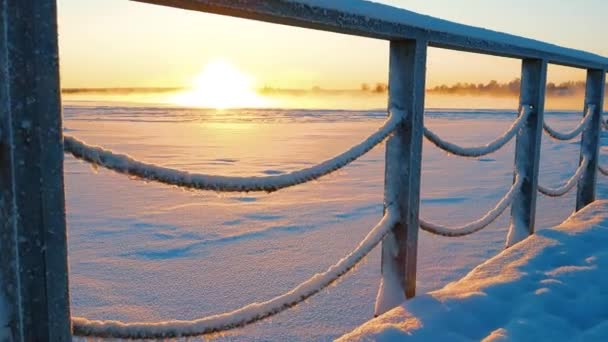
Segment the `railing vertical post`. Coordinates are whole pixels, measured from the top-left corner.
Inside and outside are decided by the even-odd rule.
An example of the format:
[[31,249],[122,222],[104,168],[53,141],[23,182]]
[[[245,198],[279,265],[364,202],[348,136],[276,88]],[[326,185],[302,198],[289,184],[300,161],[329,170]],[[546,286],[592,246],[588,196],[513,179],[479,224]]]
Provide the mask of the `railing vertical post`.
[[418,234],[419,226],[419,203],[425,86],[427,42],[418,40],[405,40],[390,42],[389,91],[389,111],[394,115],[402,116],[403,120],[394,133],[387,142],[386,151],[385,190],[385,207],[392,205],[396,206],[400,219],[382,243],[382,280],[376,304],[376,315],[383,313],[415,295]]
[[520,99],[520,116],[523,110],[528,110],[529,114],[525,124],[522,129],[518,132],[515,151],[515,171],[523,180],[520,190],[516,193],[511,210],[511,221],[506,246],[509,247],[534,233],[538,180],[543,124],[543,118],[545,98],[547,67],[546,61],[537,59],[524,59],[522,63]]
[[587,70],[586,91],[584,109],[584,115],[592,105],[594,107],[590,124],[583,130],[581,141],[580,164],[585,157],[588,161],[588,166],[584,171],[581,179],[578,184],[576,207],[576,211],[578,211],[595,200],[596,190],[597,171],[599,151],[599,140],[604,99],[606,70]]
[[0,0],[0,231],[0,339],[12,341],[71,341],[71,332],[68,288],[66,230],[64,199],[62,130],[58,60],[56,0]]

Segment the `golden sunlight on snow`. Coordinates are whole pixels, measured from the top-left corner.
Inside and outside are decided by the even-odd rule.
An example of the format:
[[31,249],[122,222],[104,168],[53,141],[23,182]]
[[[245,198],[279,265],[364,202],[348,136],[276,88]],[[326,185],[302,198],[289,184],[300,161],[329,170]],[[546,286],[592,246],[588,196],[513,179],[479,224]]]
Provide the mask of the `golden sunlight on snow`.
[[230,63],[222,60],[218,60],[208,63],[205,68],[194,80],[191,88],[172,97],[172,102],[184,106],[224,109],[229,108],[250,108],[266,106],[268,105],[267,101],[258,95],[254,89],[254,83],[252,77],[240,71]]

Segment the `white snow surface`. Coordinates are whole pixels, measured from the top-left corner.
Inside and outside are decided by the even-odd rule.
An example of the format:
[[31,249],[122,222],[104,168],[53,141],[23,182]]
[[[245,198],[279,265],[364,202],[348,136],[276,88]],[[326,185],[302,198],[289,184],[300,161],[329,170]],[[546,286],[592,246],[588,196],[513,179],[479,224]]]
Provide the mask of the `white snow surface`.
[[339,341],[555,341],[605,341],[608,337],[608,277],[605,272],[608,266],[608,201],[596,201],[555,228],[542,230],[529,238],[481,264],[461,279],[447,285],[442,289],[418,296],[413,299],[341,337]]
[[230,312],[189,321],[180,321],[176,320],[147,323],[126,323],[118,321],[92,321],[85,318],[73,317],[73,325],[76,336],[94,336],[124,338],[144,338],[148,339],[174,337],[193,336],[218,332],[248,325],[265,318],[273,316],[298,304],[335,282],[354,267],[377,245],[382,241],[399,220],[398,215],[393,207],[388,207],[383,218],[358,245],[353,251],[323,272],[314,275],[291,290],[283,294],[265,302],[249,304],[239,309]]
[[[281,295],[316,274],[324,271],[350,252],[383,216],[385,148],[382,144],[341,170],[314,182],[272,193],[222,194],[206,191],[188,191],[154,182],[133,181],[123,175],[103,169],[98,170],[68,155],[65,160],[72,315],[96,320],[119,320],[125,322],[147,322],[186,320],[215,315]],[[305,168],[312,162],[331,158],[368,137],[386,120],[386,110],[296,110],[290,109],[212,110],[81,103],[68,103],[64,110],[66,133],[142,160],[172,168],[232,176],[277,175]],[[214,337],[218,341],[328,341],[341,336],[373,317],[380,278],[380,248],[375,248],[348,276],[300,304],[273,317]],[[514,141],[495,153],[482,158],[462,158],[450,155],[424,142],[420,216],[456,227],[481,216],[496,204],[513,184]],[[508,210],[486,229],[463,238],[446,238],[421,232],[418,259],[418,294],[436,290],[457,279],[504,248],[509,220]],[[516,110],[429,110],[425,115],[425,124],[445,139],[464,146],[478,145],[500,136],[516,119]],[[540,180],[545,184],[560,184],[570,177],[579,162],[579,140],[560,143],[543,136]],[[538,197],[537,230],[560,223],[575,209],[574,190],[559,198]],[[581,112],[548,112],[545,117],[553,128],[564,130],[580,122]],[[598,177],[599,198],[607,198],[606,177]],[[608,165],[604,150],[601,165]]]

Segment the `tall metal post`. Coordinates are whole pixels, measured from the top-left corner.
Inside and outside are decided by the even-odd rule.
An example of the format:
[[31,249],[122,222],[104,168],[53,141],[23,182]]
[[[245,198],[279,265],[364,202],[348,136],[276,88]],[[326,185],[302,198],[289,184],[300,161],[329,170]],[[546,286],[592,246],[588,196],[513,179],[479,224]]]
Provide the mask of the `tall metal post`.
[[427,42],[419,40],[406,40],[390,42],[389,89],[389,111],[394,115],[400,115],[404,120],[387,142],[386,151],[385,190],[385,207],[392,205],[396,206],[400,219],[382,243],[382,282],[376,305],[376,315],[380,314],[400,304],[404,299],[414,297],[416,288],[416,271],[419,219],[420,183],[426,70]]
[[5,317],[0,317],[0,336],[11,341],[71,341],[65,213],[64,197],[62,128],[58,61],[56,0],[0,0],[0,261],[0,304]]
[[591,105],[593,109],[591,121],[582,134],[580,163],[586,157],[588,160],[588,165],[581,178],[578,185],[576,208],[577,211],[594,201],[596,196],[596,189],[597,171],[599,151],[599,141],[604,99],[606,70],[596,70],[592,69],[587,71],[586,92],[585,97],[584,112],[586,115]]
[[522,63],[520,99],[520,110],[528,110],[529,114],[525,124],[518,133],[516,142],[515,155],[515,172],[524,179],[521,188],[515,196],[511,210],[511,222],[507,240],[507,248],[534,233],[539,166],[542,137],[547,68],[547,61],[536,59],[524,59]]

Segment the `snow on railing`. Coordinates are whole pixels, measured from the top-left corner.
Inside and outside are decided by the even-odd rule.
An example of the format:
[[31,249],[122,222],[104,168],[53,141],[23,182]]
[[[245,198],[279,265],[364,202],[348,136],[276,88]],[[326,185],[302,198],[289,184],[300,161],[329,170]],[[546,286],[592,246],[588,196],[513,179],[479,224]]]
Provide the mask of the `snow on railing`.
[[177,320],[152,323],[126,323],[118,321],[111,321],[89,320],[85,318],[73,317],[73,330],[75,336],[89,336],[128,339],[138,338],[143,339],[155,339],[194,336],[220,332],[244,326],[275,315],[300,303],[332,284],[352,269],[382,241],[399,220],[398,213],[393,206],[388,206],[380,222],[374,227],[352,252],[322,273],[318,273],[286,293],[264,302],[250,304],[230,312],[189,321],[181,321]]
[[435,133],[426,127],[424,127],[424,136],[432,143],[439,148],[451,154],[466,157],[478,157],[493,153],[500,149],[512,139],[526,122],[530,111],[529,107],[525,106],[520,110],[520,114],[518,117],[508,130],[501,136],[486,145],[474,147],[463,147],[449,142],[442,139]]
[[595,110],[595,106],[591,105],[578,125],[573,130],[564,133],[556,131],[547,124],[546,121],[543,121],[543,128],[546,133],[551,137],[557,140],[561,141],[565,141],[570,140],[574,138],[583,132],[583,131],[588,125],[593,117],[593,113]]
[[211,190],[221,192],[239,192],[262,191],[271,192],[312,181],[338,170],[349,164],[363,155],[382,142],[397,126],[404,117],[404,113],[391,114],[388,120],[374,133],[362,142],[343,153],[333,158],[311,167],[281,175],[260,177],[233,177],[193,173],[161,166],[136,160],[126,154],[119,154],[103,148],[89,145],[71,136],[64,136],[64,150],[75,157],[97,166],[101,166],[113,171],[142,179],[190,189],[205,190]]
[[588,161],[585,157],[575,172],[563,185],[556,188],[551,188],[543,186],[538,183],[538,191],[543,194],[550,197],[560,197],[564,195],[570,191],[578,182],[582,176],[584,171],[588,165]]

